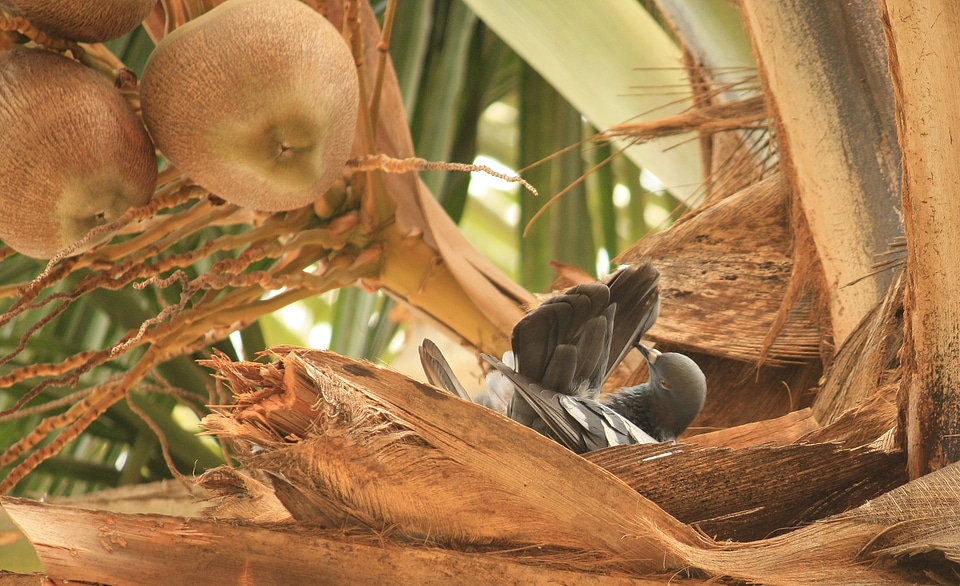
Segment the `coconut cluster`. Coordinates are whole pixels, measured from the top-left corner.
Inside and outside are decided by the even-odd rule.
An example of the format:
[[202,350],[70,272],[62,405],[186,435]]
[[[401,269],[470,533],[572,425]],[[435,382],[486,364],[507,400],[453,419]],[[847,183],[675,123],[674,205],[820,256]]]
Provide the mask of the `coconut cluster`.
[[[353,58],[341,34],[323,16],[296,0],[229,0],[166,36],[150,57],[140,87],[142,122],[117,89],[104,77],[67,56],[40,48],[17,47],[0,54],[0,203],[8,211],[0,217],[0,241],[26,255],[47,259],[81,239],[90,229],[113,220],[131,207],[147,204],[156,185],[158,151],[195,182],[229,202],[265,211],[288,210],[313,203],[339,178],[352,149],[359,107],[358,81]],[[99,42],[120,36],[138,26],[157,0],[0,0],[0,9],[12,16],[20,16],[48,35],[84,42]]]

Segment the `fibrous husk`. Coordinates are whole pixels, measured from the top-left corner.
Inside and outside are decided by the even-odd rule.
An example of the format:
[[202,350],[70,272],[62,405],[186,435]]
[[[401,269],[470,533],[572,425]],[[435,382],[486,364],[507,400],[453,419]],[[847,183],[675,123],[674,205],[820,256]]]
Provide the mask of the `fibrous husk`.
[[[550,552],[549,561],[584,570],[624,571],[636,576],[654,576],[670,569],[699,568],[715,576],[728,576],[765,583],[801,584],[850,578],[853,583],[892,583],[913,571],[908,565],[867,563],[860,550],[889,528],[877,519],[904,520],[876,514],[878,503],[911,485],[883,494],[906,481],[901,454],[864,447],[846,448],[836,444],[798,444],[735,449],[686,446],[625,446],[579,457],[501,416],[385,370],[325,352],[288,348],[275,349],[280,362],[269,365],[212,360],[238,394],[238,406],[204,420],[210,430],[226,433],[258,447],[243,457],[246,467],[271,477],[280,499],[296,519],[329,526],[373,528],[405,543],[425,540],[444,547],[520,552],[526,562],[538,559],[533,552]],[[911,520],[924,512],[918,508],[899,512]],[[960,494],[947,495],[941,500],[960,504]],[[809,413],[792,417],[802,429]],[[688,531],[695,526],[720,542]],[[733,538],[758,540],[739,543],[722,541]],[[283,380],[280,389],[263,382]],[[626,487],[640,489],[653,503]],[[810,546],[826,541],[832,549]]]
[[784,446],[758,446],[741,449],[638,445],[614,447],[586,454],[587,459],[612,473],[681,521],[692,525],[714,539],[744,541],[762,539],[860,505],[907,481],[904,456],[901,452],[887,453],[869,448],[843,449],[833,444],[793,445]]
[[900,377],[899,353],[903,345],[903,311],[905,276],[899,273],[893,280],[882,302],[872,311],[867,314],[856,329],[848,336],[826,374],[824,383],[813,406],[814,414],[822,424],[831,423],[858,403],[869,399],[898,384]]
[[[238,402],[205,419],[205,426],[235,443],[245,472],[223,471],[204,486],[221,494],[212,512],[222,521],[148,515],[100,514],[8,499],[3,504],[33,540],[51,577],[108,581],[110,574],[141,577],[118,581],[136,584],[192,575],[197,566],[208,565],[208,576],[229,576],[235,581],[324,575],[335,582],[382,579],[391,572],[410,582],[488,580],[500,583],[696,583],[724,581],[788,585],[950,583],[960,570],[960,465],[953,465],[903,486],[902,455],[865,447],[845,448],[835,444],[800,444],[733,449],[667,445],[620,447],[581,457],[498,414],[387,370],[325,352],[286,347],[274,349],[275,363],[233,362],[220,355],[209,361],[232,386]],[[258,506],[230,509],[229,500],[257,500],[272,489],[292,518],[285,522],[249,523]],[[118,563],[129,552],[142,558],[138,565]],[[729,541],[724,538],[761,535],[756,541]],[[637,493],[631,485],[663,503],[663,508]],[[188,559],[194,570],[178,568]]]
[[635,574],[597,573],[569,567],[562,555],[542,556],[533,566],[523,552],[487,551],[470,553],[399,541],[388,536],[341,529],[325,529],[294,523],[262,525],[234,519],[213,520],[152,514],[124,514],[48,504],[15,498],[2,498],[2,505],[33,541],[50,578],[126,584],[187,583],[312,583],[321,575],[325,583],[402,583],[445,584],[461,582],[511,584],[682,584],[727,583],[717,577],[774,585],[842,584],[846,585],[955,584],[960,561],[960,464],[954,464],[896,489],[857,508],[776,537],[745,543],[730,542],[706,547],[690,547],[684,552],[690,565],[708,570],[715,578],[672,572]]
[[756,364],[763,355],[768,364],[780,365],[818,360],[820,355],[820,334],[816,309],[809,299],[801,296],[766,352],[767,338],[780,311],[793,271],[790,207],[778,172],[710,206],[687,215],[665,231],[643,239],[618,257],[618,262],[629,263],[652,261],[661,273],[661,317],[649,334],[651,338],[712,355]]
[[393,373],[327,352],[278,348],[279,364],[235,363],[219,357],[209,363],[221,371],[237,395],[237,405],[203,420],[207,430],[238,440],[245,466],[270,478],[280,500],[296,520],[331,527],[355,525],[379,531],[389,530],[406,539],[462,547],[497,544],[502,548],[576,552],[575,558],[591,559],[591,566],[652,572],[683,565],[674,552],[680,544],[700,544],[701,537],[606,472],[538,434],[484,408]]
[[589,586],[651,586],[665,583],[671,575],[650,579],[576,571],[545,564],[529,565],[509,555],[479,554],[401,543],[375,534],[294,524],[255,523],[243,518],[209,519],[168,515],[119,513],[38,502],[19,498],[2,498],[3,507],[27,533],[43,561],[46,575],[16,576],[20,582],[7,582],[8,574],[0,575],[0,584],[41,586],[53,583],[138,585],[177,584],[417,584],[427,586],[446,586],[453,583],[528,585],[583,584]]
[[899,383],[892,383],[880,388],[871,396],[861,400],[827,424],[804,437],[805,441],[811,442],[828,441],[837,442],[847,447],[860,446],[876,442],[885,435],[896,429],[898,417],[896,399]]
[[[758,583],[789,585],[828,584],[861,585],[944,584],[955,583],[960,571],[960,464],[953,464],[891,491],[851,511],[830,517],[786,534],[755,542],[731,545],[721,552],[694,553],[692,564]],[[740,573],[728,572],[736,567]]]

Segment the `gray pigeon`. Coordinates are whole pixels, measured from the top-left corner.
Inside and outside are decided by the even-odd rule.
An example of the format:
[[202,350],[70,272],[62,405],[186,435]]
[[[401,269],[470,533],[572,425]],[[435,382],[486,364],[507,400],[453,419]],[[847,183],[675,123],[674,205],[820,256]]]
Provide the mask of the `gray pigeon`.
[[[701,409],[706,393],[705,379],[699,367],[686,356],[646,349],[638,341],[659,315],[659,273],[650,263],[623,269],[604,282],[579,285],[553,297],[530,312],[514,328],[512,343],[514,363],[506,363],[486,354],[483,358],[494,366],[485,402],[513,419],[552,438],[579,454],[612,445],[675,440]],[[605,401],[598,400],[604,382],[633,346],[638,346],[650,365],[651,382],[621,390]],[[430,382],[470,400],[437,347],[427,339],[420,350],[422,364]]]
[[[640,266],[623,268],[606,281],[578,285],[550,298],[522,318],[513,329],[512,346],[518,372],[543,387],[564,395],[595,400],[599,397],[604,382],[646,331],[653,325],[659,314],[659,272],[649,263]],[[535,410],[526,395],[515,394],[508,410],[510,418],[549,436],[547,423]]]

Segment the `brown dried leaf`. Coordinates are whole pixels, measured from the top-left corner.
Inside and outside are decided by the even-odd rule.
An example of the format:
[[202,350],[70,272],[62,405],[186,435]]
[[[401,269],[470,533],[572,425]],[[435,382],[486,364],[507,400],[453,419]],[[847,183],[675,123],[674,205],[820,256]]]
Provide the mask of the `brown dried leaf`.
[[[760,359],[791,279],[793,264],[790,254],[792,245],[788,202],[781,188],[779,173],[774,175],[712,205],[685,216],[668,230],[642,240],[618,258],[617,262],[634,263],[649,259],[661,270],[662,316],[649,334],[651,338],[714,355],[754,363]],[[775,365],[819,360],[820,338],[813,306],[804,297],[791,311],[788,319],[770,346],[766,362]]]
[[785,445],[793,442],[804,436],[818,430],[819,426],[813,417],[810,409],[805,408],[780,417],[740,425],[711,432],[686,437],[683,441],[701,448],[716,447],[738,448],[761,445]]
[[[237,407],[203,420],[206,427],[215,432],[229,431],[240,439],[255,438],[258,449],[242,457],[248,467],[274,476],[278,495],[296,519],[337,526],[351,521],[381,531],[389,528],[409,538],[448,544],[499,544],[504,547],[541,547],[548,551],[575,550],[590,556],[592,567],[619,567],[648,573],[684,565],[674,553],[681,543],[694,546],[702,540],[691,530],[605,472],[544,437],[493,412],[386,370],[327,352],[278,347],[281,360],[275,365],[231,363],[220,356],[209,363],[225,372],[238,398]],[[282,387],[257,389],[258,382],[277,378],[260,376],[260,368],[283,370]],[[252,385],[242,377],[247,368],[253,373]],[[289,417],[291,412],[304,416],[310,409],[312,418]]]
[[860,402],[869,399],[882,391],[888,385],[897,383],[900,378],[900,368],[899,354],[903,345],[903,312],[905,277],[901,274],[893,279],[883,300],[873,311],[869,312],[840,348],[825,377],[825,381],[813,406],[815,416],[823,425],[832,422],[855,407]]
[[150,514],[124,514],[53,505],[23,499],[3,498],[2,505],[29,536],[40,555],[49,578],[57,581],[130,585],[185,584],[415,584],[444,586],[453,582],[515,585],[580,584],[602,586],[649,586],[663,583],[671,577],[666,574],[654,580],[607,574],[576,572],[561,567],[562,563],[526,563],[520,555],[475,554],[395,543],[371,534],[347,534],[342,531],[300,527],[290,524],[265,526],[235,521],[228,522]]
[[692,524],[714,539],[744,541],[761,539],[858,506],[906,482],[905,457],[899,453],[892,454],[868,449],[845,450],[832,443],[782,446],[758,446],[740,449],[687,446],[620,446],[586,454],[585,458],[609,471],[681,521]]

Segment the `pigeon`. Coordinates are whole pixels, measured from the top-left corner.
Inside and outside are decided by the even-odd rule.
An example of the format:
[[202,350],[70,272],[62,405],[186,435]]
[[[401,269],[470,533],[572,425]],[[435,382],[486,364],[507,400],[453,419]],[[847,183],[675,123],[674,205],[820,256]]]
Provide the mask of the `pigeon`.
[[[608,446],[638,443],[654,443],[658,441],[609,407],[594,399],[565,395],[545,388],[514,370],[514,364],[503,362],[489,355],[482,356],[496,368],[487,376],[488,390],[471,399],[434,342],[425,338],[419,350],[424,371],[430,383],[456,395],[463,400],[472,401],[505,415],[515,392],[523,393],[544,423],[543,430],[550,429],[554,432],[540,432],[558,441],[576,453],[583,453]],[[508,362],[513,356],[509,350],[504,357]]]
[[[706,394],[706,378],[693,360],[679,353],[661,353],[638,342],[659,316],[659,272],[649,263],[620,270],[606,281],[579,285],[551,298],[527,314],[513,329],[512,350],[501,360],[484,353],[483,358],[495,368],[488,379],[488,391],[478,401],[553,439],[578,454],[613,445],[674,441],[701,410]],[[600,395],[604,382],[632,348],[638,347],[650,366],[651,381],[634,387],[624,388],[601,400]],[[430,383],[471,400],[434,343],[426,339],[420,349],[421,362]]]
[[[542,387],[569,396],[597,400],[604,382],[640,338],[655,322],[659,314],[659,272],[649,263],[640,266],[623,268],[606,281],[578,285],[548,299],[521,319],[513,329],[512,346],[518,372]],[[515,394],[508,410],[509,417],[542,433],[547,433],[548,425],[524,394]]]

